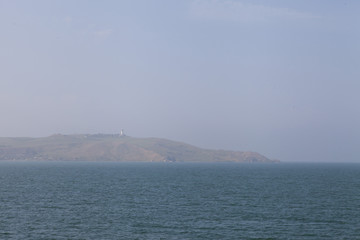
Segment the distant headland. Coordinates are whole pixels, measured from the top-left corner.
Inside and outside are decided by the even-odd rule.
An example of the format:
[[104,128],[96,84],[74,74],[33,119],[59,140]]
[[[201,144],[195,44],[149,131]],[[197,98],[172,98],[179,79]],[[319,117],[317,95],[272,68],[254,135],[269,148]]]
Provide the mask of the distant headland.
[[50,161],[54,160],[67,161],[107,161],[130,162],[277,162],[255,152],[249,152],[216,150],[204,149],[180,142],[157,138],[137,138],[126,136],[123,130],[118,134],[81,134],[71,135],[55,134],[48,137],[38,138],[0,138],[0,160],[27,160]]

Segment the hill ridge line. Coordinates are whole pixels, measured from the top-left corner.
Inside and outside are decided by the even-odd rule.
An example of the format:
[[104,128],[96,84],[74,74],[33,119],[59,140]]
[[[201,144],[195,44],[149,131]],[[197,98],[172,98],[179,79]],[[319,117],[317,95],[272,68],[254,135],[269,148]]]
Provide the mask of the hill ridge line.
[[73,161],[105,161],[140,162],[277,162],[266,157],[256,152],[206,149],[194,146],[188,143],[153,137],[141,138],[137,138],[119,134],[103,134],[56,134],[46,137],[25,137],[16,137],[8,138],[0,137],[0,160],[27,160],[50,161],[54,160]]

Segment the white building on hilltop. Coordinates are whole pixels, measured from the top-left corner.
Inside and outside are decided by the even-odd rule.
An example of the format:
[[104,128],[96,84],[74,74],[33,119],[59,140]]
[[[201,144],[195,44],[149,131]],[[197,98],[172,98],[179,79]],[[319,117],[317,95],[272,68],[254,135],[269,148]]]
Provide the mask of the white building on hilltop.
[[121,128],[120,135],[121,136],[125,136],[124,130],[122,129]]

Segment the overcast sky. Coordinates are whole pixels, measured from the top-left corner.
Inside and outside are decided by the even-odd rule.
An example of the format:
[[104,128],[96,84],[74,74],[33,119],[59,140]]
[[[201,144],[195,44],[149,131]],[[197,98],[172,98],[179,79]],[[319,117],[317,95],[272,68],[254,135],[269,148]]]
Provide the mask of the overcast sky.
[[282,161],[360,161],[360,0],[251,0],[136,0],[110,1],[36,0],[30,1],[0,0],[0,137],[34,136],[46,136],[56,133],[119,133],[122,127],[127,135],[138,137],[157,137],[186,142],[200,147],[233,150],[251,150]]

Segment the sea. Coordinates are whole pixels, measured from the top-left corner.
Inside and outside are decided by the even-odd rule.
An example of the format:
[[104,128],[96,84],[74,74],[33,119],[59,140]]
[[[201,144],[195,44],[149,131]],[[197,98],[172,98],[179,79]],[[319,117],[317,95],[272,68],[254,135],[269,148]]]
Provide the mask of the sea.
[[360,239],[360,164],[352,163],[301,163],[255,164],[233,163],[127,163],[105,162],[25,162],[0,161],[0,239],[151,239],[303,239],[353,239]]

